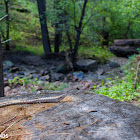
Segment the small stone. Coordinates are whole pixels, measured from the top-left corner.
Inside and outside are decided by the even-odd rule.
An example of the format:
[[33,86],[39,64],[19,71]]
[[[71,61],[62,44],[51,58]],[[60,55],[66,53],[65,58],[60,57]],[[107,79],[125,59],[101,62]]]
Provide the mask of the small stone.
[[46,75],[50,73],[46,70],[41,70],[40,74],[41,76],[45,76]]
[[8,86],[7,85],[4,89],[4,92],[7,92],[12,89]]
[[50,76],[48,75],[43,76],[45,77],[47,81],[50,79]]
[[37,74],[32,74],[33,78],[39,78],[39,75]]
[[8,80],[6,81],[4,81],[4,87],[10,86],[9,85],[9,84]]
[[84,78],[84,73],[81,71],[76,71],[78,72],[73,72],[73,76],[74,76],[81,80]]
[[19,72],[16,74],[20,75],[24,75],[24,72]]
[[57,81],[65,79],[64,78],[64,74],[58,73],[53,73],[52,75],[54,80],[55,79]]
[[99,69],[97,72],[98,75],[104,75],[105,74],[105,70],[103,69]]
[[38,79],[41,81],[47,81],[45,77],[43,76],[42,76]]
[[38,85],[41,86],[45,86],[45,82],[43,81],[38,81]]
[[7,67],[13,67],[14,65],[14,63],[8,60],[4,61],[3,60],[3,65]]

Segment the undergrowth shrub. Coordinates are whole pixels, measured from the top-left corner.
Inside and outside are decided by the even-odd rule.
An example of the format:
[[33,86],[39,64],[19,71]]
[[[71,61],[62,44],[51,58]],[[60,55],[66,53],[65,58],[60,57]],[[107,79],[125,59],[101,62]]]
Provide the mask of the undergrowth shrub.
[[140,69],[138,75],[136,89],[134,87],[134,79],[136,74],[136,70],[137,64],[136,55],[130,57],[129,62],[124,66],[122,68],[123,71],[125,76],[122,79],[118,78],[114,79],[116,80],[110,80],[105,84],[103,84],[103,86],[99,88],[99,87],[94,86],[95,92],[97,94],[101,94],[112,98],[116,100],[125,101],[130,101],[135,100],[140,101]]
[[10,86],[14,86],[15,87],[19,85],[24,87],[27,88],[31,88],[32,91],[35,91],[35,88],[33,87],[38,86],[43,86],[44,91],[45,89],[48,90],[59,90],[59,91],[64,89],[67,88],[68,88],[68,84],[62,82],[56,83],[57,82],[52,83],[48,82],[42,82],[44,83],[44,87],[43,85],[40,85],[40,80],[39,82],[38,78],[35,78],[34,80],[27,76],[21,78],[18,76],[14,77],[13,79],[9,80],[9,82]]
[[102,64],[109,60],[109,58],[115,56],[110,52],[109,51],[107,47],[105,47],[103,48],[98,46],[90,47],[82,47],[82,45],[79,49],[79,55],[85,58],[85,59],[89,59],[88,58],[97,60],[98,63],[102,63]]

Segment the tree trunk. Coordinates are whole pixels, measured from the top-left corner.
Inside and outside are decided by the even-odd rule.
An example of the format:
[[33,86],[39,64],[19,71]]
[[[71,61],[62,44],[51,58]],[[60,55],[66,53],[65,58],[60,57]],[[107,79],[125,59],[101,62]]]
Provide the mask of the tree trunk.
[[81,32],[83,19],[84,18],[86,5],[88,1],[89,0],[84,0],[84,3],[81,16],[79,24],[79,27],[76,27],[76,33],[77,31],[76,39],[74,47],[73,57],[72,55],[73,59],[72,59],[74,63],[77,53],[79,44]]
[[[10,39],[9,38],[9,24],[10,26],[9,17],[9,0],[6,1],[6,0],[5,1],[5,6],[6,10],[5,8],[6,12],[6,15],[8,15],[6,18],[6,40]],[[6,50],[10,50],[9,41],[6,43]]]
[[57,15],[58,19],[55,24],[55,51],[56,53],[59,52],[59,48],[61,44],[62,40],[62,30],[60,26],[62,23],[62,16],[63,16],[61,12],[61,8],[59,2],[60,4],[60,0],[54,0],[54,8],[57,12]]
[[56,23],[55,26],[55,53],[58,53],[59,52],[59,48],[61,44],[62,34],[62,32],[60,30],[59,23]]
[[104,16],[102,19],[103,26],[102,27],[101,35],[103,40],[101,42],[102,47],[107,46],[108,46],[109,42],[109,31],[106,31],[105,28],[106,23],[107,25],[106,18]]
[[42,38],[43,46],[45,54],[46,55],[48,55],[51,51],[50,43],[48,29],[46,19],[46,14],[45,16],[46,10],[46,1],[44,0],[37,0],[38,8],[39,15],[41,28]]
[[4,91],[3,78],[3,65],[2,56],[2,52],[1,39],[1,34],[0,36],[0,97],[4,97]]
[[67,24],[67,20],[65,23],[66,36],[67,35],[69,47],[70,47],[70,51],[72,52],[73,48],[72,49],[72,44],[69,31],[69,28]]

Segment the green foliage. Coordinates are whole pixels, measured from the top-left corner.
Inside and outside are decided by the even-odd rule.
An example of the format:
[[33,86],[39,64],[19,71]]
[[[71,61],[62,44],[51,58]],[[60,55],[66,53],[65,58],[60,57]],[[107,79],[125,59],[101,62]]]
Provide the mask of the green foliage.
[[[125,75],[125,79],[129,79],[134,80],[134,79],[136,75],[136,71],[138,62],[136,59],[136,55],[134,55],[129,58],[129,62],[125,65],[122,67],[122,69]],[[140,84],[140,69],[139,67],[137,82]]]
[[109,52],[107,47],[101,48],[103,47],[93,46],[95,47],[90,47],[84,48],[86,47],[80,47],[79,50],[79,55],[80,55],[85,58],[95,59],[98,60],[96,61],[100,63],[104,63],[108,60],[109,60],[110,57],[115,56],[113,54]]
[[[133,99],[138,100],[138,98],[140,102],[139,95],[139,93],[135,90],[133,85],[134,83],[135,82],[129,79],[128,80],[128,81],[123,80],[118,82],[119,81],[112,81],[108,83],[107,82],[108,86],[102,86],[102,87],[98,89],[99,88],[94,87],[95,89],[95,93],[97,94],[101,94],[107,96],[116,100],[125,101],[131,101]],[[137,86],[137,90],[139,90],[140,92],[140,84],[138,85]]]
[[21,46],[16,46],[16,50],[21,50],[30,52],[39,56],[42,56],[40,55],[44,54],[43,46],[41,45],[37,47],[33,47],[30,45],[26,45],[25,47]]
[[38,81],[38,80],[36,77],[34,81],[29,78],[30,77],[25,77],[21,78],[18,76],[17,76],[15,77],[13,78],[15,79],[9,80],[10,85],[13,86],[11,85],[17,86],[15,85],[27,86],[29,84],[36,85]]
[[129,63],[124,66],[123,69],[125,76],[123,79],[116,78],[116,80],[111,80],[109,81],[104,85],[100,88],[96,86],[92,87],[95,89],[95,93],[97,94],[101,94],[112,98],[117,100],[124,101],[129,101],[136,100],[140,101],[140,74],[138,75],[138,79],[136,87],[136,90],[134,87],[134,81],[136,69],[136,64],[137,66],[136,60],[136,56],[134,56],[129,59]]
[[[95,0],[93,1],[89,1],[87,5],[85,16],[84,18],[80,43],[81,46],[96,46],[100,46],[105,40],[103,33],[108,33],[107,41],[109,42],[109,45],[112,44],[113,40],[119,38],[140,38],[140,30],[139,26],[140,22],[140,15],[139,17],[140,9],[140,0],[107,0],[109,1],[103,0],[99,1]],[[39,20],[37,6],[35,0],[15,0],[9,1],[10,23],[10,37],[13,41],[10,41],[10,45],[16,47],[16,49],[27,50],[38,54],[42,54],[43,52],[41,37],[40,25]],[[54,37],[55,23],[61,22],[60,27],[59,27],[62,32],[62,44],[61,50],[66,49],[63,46],[69,46],[67,37],[65,31],[65,27],[64,23],[66,22],[69,29],[70,36],[73,47],[75,40],[75,29],[79,23],[83,1],[69,0],[53,0],[55,1],[46,0],[46,10],[47,20],[50,38],[51,46],[54,46]],[[101,58],[98,57],[100,50],[96,49],[91,53],[91,51],[85,53],[89,55],[89,56],[84,55],[84,52],[86,51],[87,47],[81,47],[79,52],[86,57],[96,58],[99,62],[104,63],[104,61],[108,60],[106,53],[108,54],[108,52],[101,51]],[[6,26],[5,21],[0,22],[0,30],[3,35],[3,41],[6,34],[5,29]],[[0,6],[0,17],[5,16],[5,8],[3,0]],[[25,8],[30,12],[20,12],[16,9],[21,9]],[[57,4],[54,6],[55,2]],[[94,52],[96,53],[94,57]],[[101,59],[105,58],[105,60]]]
[[59,91],[65,89],[63,88],[68,88],[68,85],[65,83],[51,83],[47,82],[46,84],[45,82],[45,88],[48,90],[55,90]]
[[[13,79],[8,81],[10,82],[8,83],[12,86],[16,86],[19,85],[25,87],[30,85],[32,86],[30,86],[32,91],[36,91],[35,90],[34,86],[41,86],[39,83],[38,77],[37,79],[36,77],[33,81],[30,77],[25,76],[27,77],[20,78],[19,76],[17,76]],[[49,90],[62,90],[66,88],[68,88],[68,84],[62,82],[58,83],[54,83],[44,82],[44,89]]]

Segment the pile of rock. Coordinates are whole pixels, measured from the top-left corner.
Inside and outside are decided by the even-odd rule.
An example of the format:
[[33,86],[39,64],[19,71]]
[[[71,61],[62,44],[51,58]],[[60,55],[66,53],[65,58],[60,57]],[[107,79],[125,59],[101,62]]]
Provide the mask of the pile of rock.
[[110,51],[114,53],[116,56],[123,57],[128,57],[134,54],[138,54],[138,47],[140,50],[140,39],[121,39],[117,40],[114,40],[114,46],[110,47]]

